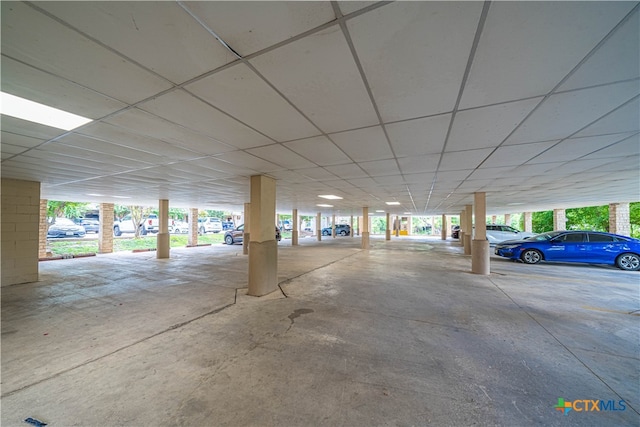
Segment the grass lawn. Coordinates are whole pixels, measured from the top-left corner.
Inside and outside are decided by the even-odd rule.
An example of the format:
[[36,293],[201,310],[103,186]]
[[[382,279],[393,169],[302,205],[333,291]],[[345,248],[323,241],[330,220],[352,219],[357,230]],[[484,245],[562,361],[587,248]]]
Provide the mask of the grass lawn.
[[[61,255],[74,255],[98,252],[98,240],[76,239],[70,240],[64,239],[48,239],[47,246],[54,256]],[[118,238],[114,238],[114,252],[123,251],[130,251],[138,249],[155,249],[157,245],[157,239],[156,235],[147,235],[136,239],[132,237]],[[223,242],[224,235],[221,233],[216,234],[209,234],[198,236],[198,244],[218,244]],[[170,237],[170,247],[183,247],[187,245],[188,238],[186,234],[172,234]]]

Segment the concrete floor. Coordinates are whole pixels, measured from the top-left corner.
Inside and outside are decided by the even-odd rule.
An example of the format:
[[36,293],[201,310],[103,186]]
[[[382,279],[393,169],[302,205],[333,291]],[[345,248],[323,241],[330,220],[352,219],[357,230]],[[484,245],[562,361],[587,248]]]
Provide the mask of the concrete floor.
[[[640,425],[640,274],[603,266],[542,264],[531,267],[492,256],[491,276],[470,275],[470,256],[464,256],[458,242],[427,238],[372,239],[372,250],[361,251],[359,237],[322,240],[302,239],[297,249],[284,240],[279,249],[279,275],[282,290],[260,299],[246,296],[247,262],[240,245],[172,249],[170,260],[156,260],[154,252],[117,254],[40,263],[41,282],[2,287],[2,426],[21,426],[29,416],[56,426],[259,426],[484,425],[525,426],[534,425]],[[582,399],[626,402],[624,411],[571,412],[566,416],[553,408],[560,397],[568,401]]]

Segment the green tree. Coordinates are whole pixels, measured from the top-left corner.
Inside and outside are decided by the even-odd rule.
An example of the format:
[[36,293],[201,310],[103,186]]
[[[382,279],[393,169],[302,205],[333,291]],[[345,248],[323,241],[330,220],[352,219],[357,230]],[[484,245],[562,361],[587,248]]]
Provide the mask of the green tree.
[[566,209],[566,228],[569,230],[591,230],[609,232],[609,208],[608,205],[598,206]]
[[121,219],[130,212],[130,208],[127,206],[119,205],[115,204],[114,207],[114,214],[117,219]]
[[551,231],[553,231],[554,227],[553,222],[553,211],[544,211],[540,212],[532,212],[532,231],[535,233],[541,233]]
[[47,204],[47,221],[49,226],[55,223],[55,219],[64,217],[69,218],[78,218],[83,217],[85,213],[89,208],[89,203],[58,201],[53,201],[49,200]]
[[632,202],[629,207],[630,215],[630,233],[631,237],[640,238],[640,202]]
[[140,238],[140,229],[139,225],[147,215],[151,212],[151,208],[147,207],[139,206],[128,206],[131,215],[131,219],[133,223],[135,232],[134,238]]

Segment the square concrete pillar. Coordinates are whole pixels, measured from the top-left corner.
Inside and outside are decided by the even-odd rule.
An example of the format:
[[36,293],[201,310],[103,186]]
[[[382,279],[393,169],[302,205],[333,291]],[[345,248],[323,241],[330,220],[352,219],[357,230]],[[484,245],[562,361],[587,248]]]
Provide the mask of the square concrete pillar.
[[336,238],[336,224],[335,220],[336,220],[335,214],[333,214],[332,217],[331,227],[332,231],[331,233],[333,238]]
[[114,249],[114,235],[113,231],[114,223],[114,203],[101,203],[99,206],[99,222],[98,245],[98,252],[102,254],[107,253],[113,253]]
[[[473,233],[473,205],[466,205],[465,210],[465,224],[464,247],[464,255],[471,255],[472,248],[471,245]],[[482,221],[486,223],[486,219],[483,218]]]
[[442,217],[441,239],[442,240],[446,240],[448,235],[449,225],[447,216],[443,214]]
[[250,219],[251,215],[250,213],[251,207],[251,203],[244,203],[244,216],[243,239],[243,255],[248,255],[249,251],[250,235]]
[[385,236],[385,240],[389,241],[391,236],[390,223],[390,213],[387,212],[386,215],[386,225]]
[[39,218],[39,222],[38,245],[38,254],[39,258],[45,258],[48,256],[47,245],[47,239],[48,225],[47,216],[48,200],[44,199],[40,199]]
[[250,227],[248,290],[248,295],[261,296],[268,294],[276,290],[278,286],[277,277],[277,243],[275,236],[276,181],[272,178],[261,175],[251,176]]
[[353,239],[355,233],[354,226],[354,217],[355,216],[351,215],[350,220],[350,235]]
[[298,245],[299,227],[298,215],[298,211],[297,209],[293,209],[292,216],[292,246],[296,246]]
[[460,227],[458,235],[460,245],[464,247],[464,238],[466,223],[465,216],[466,212],[467,211],[463,210],[460,213],[459,224],[460,222]]
[[368,207],[363,207],[363,211],[362,232],[362,240],[361,245],[362,249],[369,249],[369,222]]
[[609,232],[620,235],[629,236],[631,232],[629,203],[614,203],[609,205]]
[[321,217],[321,212],[318,212],[317,214],[316,223],[317,241],[321,241],[322,239],[322,230]]
[[198,242],[198,208],[189,208],[188,227],[188,246],[197,246]]
[[486,275],[490,274],[490,246],[486,236],[486,194],[483,192],[478,192],[474,194],[475,231],[472,243],[472,273]]
[[38,281],[39,256],[40,192],[40,182],[2,178],[1,183],[2,202],[0,207],[1,213],[1,226],[0,230],[1,240],[1,286]]
[[554,230],[565,230],[566,228],[566,213],[565,209],[554,209],[553,212],[553,222]]
[[170,236],[168,230],[168,221],[169,201],[165,199],[161,199],[159,202],[159,212],[158,217],[159,231],[157,234],[157,246],[156,255],[157,259],[164,259],[170,257]]
[[[510,214],[506,214],[504,215],[505,221],[505,225],[511,226],[511,216]],[[517,226],[516,228],[518,228]]]
[[532,232],[532,213],[530,212],[525,212],[523,213],[524,221],[524,230],[522,231],[531,232]]
[[399,218],[400,217],[396,215],[395,222],[395,226],[394,228],[396,238],[397,236],[398,238],[400,234],[401,222]]

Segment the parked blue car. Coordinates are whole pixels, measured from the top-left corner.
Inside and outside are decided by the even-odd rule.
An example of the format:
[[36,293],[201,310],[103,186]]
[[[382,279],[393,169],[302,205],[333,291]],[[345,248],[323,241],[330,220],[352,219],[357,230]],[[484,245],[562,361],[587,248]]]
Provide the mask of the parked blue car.
[[541,261],[572,262],[596,264],[605,264],[614,265],[623,270],[636,271],[640,270],[640,240],[633,238],[609,233],[590,231],[553,231],[532,236],[524,240],[510,240],[499,243],[495,247],[495,254],[504,257],[521,261],[528,264],[535,264]]

